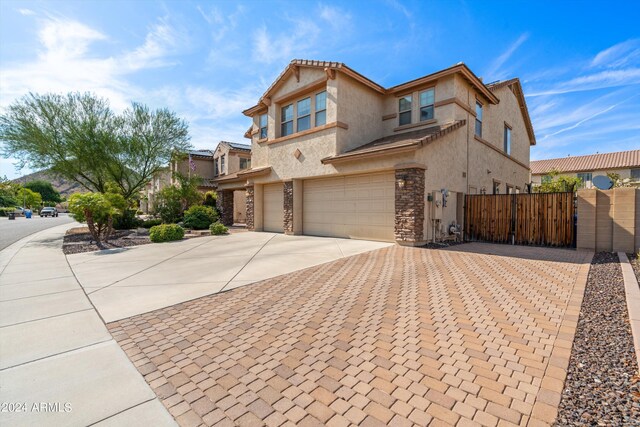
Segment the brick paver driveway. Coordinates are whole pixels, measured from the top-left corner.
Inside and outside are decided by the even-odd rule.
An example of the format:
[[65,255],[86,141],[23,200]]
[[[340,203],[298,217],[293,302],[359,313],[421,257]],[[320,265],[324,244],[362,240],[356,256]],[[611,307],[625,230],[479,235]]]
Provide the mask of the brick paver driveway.
[[[110,330],[180,425],[428,425],[535,425],[552,423],[559,402],[591,254],[565,250],[474,244],[467,244],[444,250],[413,249],[395,246],[329,263],[248,286],[113,323]],[[207,265],[215,275],[215,262]]]

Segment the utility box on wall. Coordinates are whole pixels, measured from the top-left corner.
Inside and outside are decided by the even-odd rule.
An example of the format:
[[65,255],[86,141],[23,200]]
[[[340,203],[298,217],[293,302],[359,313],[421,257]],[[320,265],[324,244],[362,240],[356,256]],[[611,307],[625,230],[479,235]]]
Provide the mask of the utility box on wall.
[[433,191],[432,195],[431,210],[431,220],[442,220],[442,208],[443,210],[442,201],[443,203],[442,197],[442,193],[439,191]]

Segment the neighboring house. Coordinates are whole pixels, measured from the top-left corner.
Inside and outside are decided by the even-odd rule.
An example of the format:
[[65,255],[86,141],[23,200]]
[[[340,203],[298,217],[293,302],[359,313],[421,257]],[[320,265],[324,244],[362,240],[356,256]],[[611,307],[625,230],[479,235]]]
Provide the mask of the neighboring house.
[[245,135],[252,140],[252,168],[237,174],[247,185],[247,227],[253,230],[391,241],[409,245],[421,245],[427,240],[444,235],[452,223],[462,224],[463,219],[463,194],[521,192],[529,181],[529,153],[535,139],[520,82],[516,79],[486,85],[462,63],[426,76],[389,88],[384,88],[341,63],[317,61],[293,60],[254,106],[243,112],[254,121]]
[[632,150],[628,151],[567,157],[560,158],[541,160],[531,162],[531,179],[534,186],[552,179],[550,172],[555,171],[559,172],[563,175],[581,178],[585,188],[593,188],[593,177],[600,175],[606,176],[609,173],[614,173],[619,175],[622,180],[629,179],[634,183],[640,184],[640,150]]
[[246,190],[244,185],[246,181],[238,177],[238,173],[247,170],[251,167],[251,146],[244,144],[240,144],[231,142],[221,141],[213,154],[214,172],[214,177],[213,182],[217,189],[218,199],[218,206],[221,212],[221,221],[226,225],[231,225],[234,223],[246,223]]
[[154,174],[151,180],[147,184],[141,193],[142,195],[140,202],[140,210],[146,213],[153,212],[155,207],[155,199],[158,193],[161,189],[171,185],[172,180],[170,168],[167,166]]
[[[197,176],[203,179],[198,189],[204,192],[214,190],[215,186],[213,181],[215,177],[214,162],[214,153],[210,150],[194,150],[186,152],[180,160],[173,161],[171,167],[172,172],[180,174],[184,176]],[[176,179],[172,178],[172,184],[176,184]]]

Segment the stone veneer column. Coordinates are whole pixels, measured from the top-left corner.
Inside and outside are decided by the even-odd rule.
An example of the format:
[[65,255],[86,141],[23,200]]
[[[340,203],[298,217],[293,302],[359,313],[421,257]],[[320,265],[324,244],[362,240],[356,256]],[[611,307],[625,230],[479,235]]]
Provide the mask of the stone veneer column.
[[232,190],[223,190],[218,193],[218,198],[221,198],[220,206],[221,208],[221,216],[220,220],[225,226],[229,226],[233,225],[234,199]]
[[253,231],[255,230],[254,219],[254,185],[246,185],[246,225],[247,229]]
[[293,181],[286,181],[283,183],[284,199],[284,234],[293,234],[294,230],[293,226],[294,222],[293,214],[294,210],[294,198]]
[[416,246],[424,244],[424,234],[425,202],[424,198],[425,190],[425,172],[423,167],[411,167],[395,170],[395,237],[398,244],[412,246]]

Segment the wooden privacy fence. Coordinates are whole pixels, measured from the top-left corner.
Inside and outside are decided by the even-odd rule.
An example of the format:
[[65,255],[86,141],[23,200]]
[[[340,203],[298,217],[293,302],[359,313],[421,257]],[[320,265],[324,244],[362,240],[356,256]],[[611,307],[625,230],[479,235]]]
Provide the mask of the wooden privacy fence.
[[527,245],[570,247],[575,247],[575,233],[574,222],[575,208],[574,193],[568,192],[561,193],[546,193],[495,195],[466,195],[464,231],[466,241],[481,241]]

